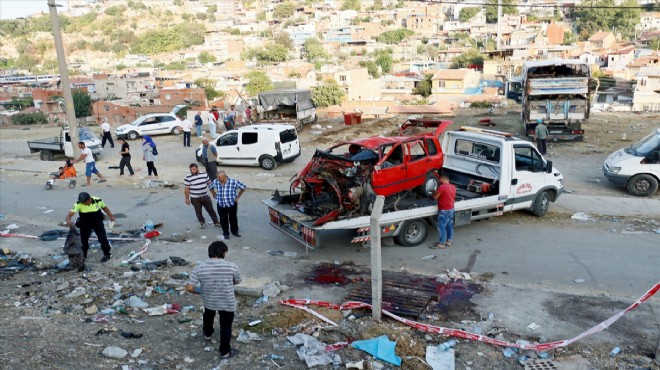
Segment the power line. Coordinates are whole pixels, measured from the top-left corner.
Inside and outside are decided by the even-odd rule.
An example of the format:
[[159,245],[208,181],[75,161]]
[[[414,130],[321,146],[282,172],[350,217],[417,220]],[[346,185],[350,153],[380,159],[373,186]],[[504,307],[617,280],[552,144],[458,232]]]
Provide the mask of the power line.
[[[582,5],[550,4],[531,4],[527,5],[523,4],[498,4],[502,7],[514,7],[545,8],[586,9],[632,9],[653,10],[653,4],[649,4],[646,6],[612,6],[596,5],[592,6]],[[418,2],[438,4],[474,5],[482,6],[497,7],[497,3],[493,4],[472,2],[468,2],[447,0],[412,0]]]

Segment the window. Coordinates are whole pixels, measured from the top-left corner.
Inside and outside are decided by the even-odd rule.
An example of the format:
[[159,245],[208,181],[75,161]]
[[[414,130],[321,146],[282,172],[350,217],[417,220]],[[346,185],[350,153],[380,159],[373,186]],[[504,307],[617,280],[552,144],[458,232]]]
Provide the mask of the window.
[[160,121],[164,123],[167,122],[174,121],[175,119],[174,117],[168,116],[162,116],[161,118],[160,116]]
[[143,126],[150,125],[154,125],[159,123],[157,118],[155,117],[151,117],[146,119],[139,125]]
[[339,81],[341,82],[345,82],[347,80],[346,75],[340,75],[339,77]]
[[409,145],[410,161],[415,161],[421,159],[426,158],[426,152],[423,146],[423,142],[422,141],[418,141],[416,142],[407,144]]
[[243,132],[242,135],[241,140],[242,138],[242,144],[254,144],[258,142],[258,133],[254,132]]
[[219,146],[232,146],[237,145],[238,141],[238,133],[233,132],[235,133],[230,133],[223,136],[218,139],[217,144]]
[[500,163],[500,150],[498,146],[482,143],[478,143],[460,139],[455,142],[454,154],[465,156],[482,160],[491,162]]
[[444,88],[445,86],[445,81],[438,81],[438,87],[440,88]]
[[292,142],[298,139],[296,130],[294,129],[290,129],[280,132],[280,140],[282,144]]
[[542,172],[544,166],[544,162],[540,155],[534,148],[527,146],[520,146],[514,147],[515,163],[516,171]]
[[433,139],[426,139],[427,145],[427,151],[429,156],[432,156],[437,154],[437,148]]
[[110,110],[110,109],[109,105],[104,105],[104,111],[109,112]]

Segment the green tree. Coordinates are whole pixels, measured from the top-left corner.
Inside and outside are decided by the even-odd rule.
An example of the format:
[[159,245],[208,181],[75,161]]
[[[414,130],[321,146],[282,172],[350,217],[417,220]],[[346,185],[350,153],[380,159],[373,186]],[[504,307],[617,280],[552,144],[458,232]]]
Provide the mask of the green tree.
[[201,52],[198,57],[199,62],[204,64],[209,63],[215,62],[216,61],[216,57],[213,55],[207,52]]
[[[497,23],[498,6],[498,0],[488,0],[486,4],[486,19],[487,23]],[[501,0],[502,14],[517,15],[519,10],[513,5],[517,5],[514,0]]]
[[369,75],[373,78],[378,78],[380,74],[379,73],[379,66],[373,61],[360,61],[359,63],[360,67],[365,68],[366,68]]
[[126,6],[118,5],[114,6],[107,7],[104,13],[108,15],[116,17],[120,16],[127,10]]
[[268,44],[265,48],[257,49],[255,55],[256,59],[263,62],[271,62],[278,63],[286,61],[288,58],[288,50],[285,46],[277,44]]
[[254,70],[245,75],[249,80],[245,87],[245,88],[251,96],[257,96],[259,93],[272,90],[273,89],[273,85],[272,81],[269,77],[264,71],[258,70]]
[[650,44],[650,48],[653,50],[660,50],[660,37],[657,37],[653,39]]
[[335,80],[326,80],[320,85],[316,87],[312,88],[312,99],[316,107],[320,108],[324,108],[333,105],[337,105],[341,104],[345,95],[345,91],[341,88]]
[[43,112],[34,112],[30,113],[21,113],[15,114],[11,116],[11,120],[13,124],[21,125],[42,124],[48,123],[48,120],[46,116]]
[[390,73],[392,69],[393,63],[392,53],[384,53],[386,52],[382,53],[376,58],[375,63],[379,66],[380,66],[382,73]]
[[484,56],[476,49],[471,49],[463,53],[453,59],[450,68],[455,69],[463,68],[467,68],[471,65],[483,66]]
[[395,44],[400,42],[404,39],[413,35],[414,35],[414,32],[410,30],[401,28],[396,30],[387,31],[382,33],[377,37],[377,41],[390,44]]
[[213,14],[217,12],[217,5],[210,5],[208,6],[207,7],[207,13],[209,14]]
[[92,115],[92,103],[90,95],[86,91],[77,90],[72,93],[75,113],[76,118],[87,117]]
[[322,43],[316,38],[309,38],[304,41],[303,47],[303,53],[306,57],[308,61],[313,62],[328,58],[328,54],[323,47]]
[[[351,10],[360,11],[361,9],[361,1],[359,0],[344,0],[344,1],[340,9],[343,10]],[[382,7],[382,3],[381,1],[381,5]]]
[[481,8],[479,7],[465,7],[460,9],[459,16],[459,20],[462,22],[467,22],[474,18],[480,12]]
[[280,32],[274,36],[273,40],[275,44],[278,44],[283,46],[290,50],[294,50],[294,45],[292,40],[288,34],[284,32]]
[[[580,8],[574,13],[577,19],[575,24],[578,30],[579,37],[584,40],[588,38],[598,31],[613,30],[625,37],[630,38],[634,37],[635,28],[639,22],[642,9],[630,9],[624,7],[634,7],[639,6],[638,0],[625,0],[621,3],[621,7],[615,6],[614,0],[588,0],[581,5],[589,8]],[[589,6],[597,6],[600,8],[592,8]]]
[[188,48],[194,45],[200,45],[204,43],[204,38],[205,28],[202,24],[196,23],[184,22],[169,28],[160,28],[152,31],[148,31],[138,37],[132,45],[131,49],[132,53],[151,55],[164,52],[169,52]]
[[207,78],[199,78],[194,81],[195,85],[204,89],[206,96],[209,101],[215,100],[217,97],[224,96],[224,92],[215,90],[216,82],[215,80]]
[[642,9],[638,8],[625,8],[628,7],[632,7],[639,6],[638,0],[624,0],[621,4],[621,6],[616,9],[615,15],[612,21],[612,29],[614,29],[618,32],[625,38],[633,40],[635,36],[636,27],[639,23]]
[[576,35],[570,30],[564,30],[563,41],[563,45],[572,45],[576,40]]
[[13,97],[9,103],[9,107],[15,110],[22,110],[34,106],[34,102],[32,97],[21,98]]
[[423,80],[417,83],[417,87],[413,88],[412,94],[416,95],[420,95],[424,98],[426,98],[432,94],[432,80],[433,74],[426,74]]
[[276,6],[275,7],[273,11],[273,17],[276,19],[283,19],[291,17],[295,12],[296,7],[295,4],[289,1],[280,4]]

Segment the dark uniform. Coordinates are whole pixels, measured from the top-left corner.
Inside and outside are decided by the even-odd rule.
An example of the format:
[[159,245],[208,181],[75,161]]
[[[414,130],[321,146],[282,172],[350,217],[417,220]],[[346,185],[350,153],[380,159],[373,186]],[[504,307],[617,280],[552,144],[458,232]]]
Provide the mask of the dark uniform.
[[[77,203],[75,203],[71,212],[74,213],[79,212],[79,218],[75,223],[80,229],[80,234],[84,258],[86,258],[89,250],[89,238],[93,230],[96,235],[105,257],[110,258],[111,254],[111,247],[107,239],[105,227],[103,222],[104,218],[102,210],[107,209],[105,204],[101,198],[91,196],[86,193],[80,193],[79,198]],[[85,203],[91,198],[91,204],[85,204]]]

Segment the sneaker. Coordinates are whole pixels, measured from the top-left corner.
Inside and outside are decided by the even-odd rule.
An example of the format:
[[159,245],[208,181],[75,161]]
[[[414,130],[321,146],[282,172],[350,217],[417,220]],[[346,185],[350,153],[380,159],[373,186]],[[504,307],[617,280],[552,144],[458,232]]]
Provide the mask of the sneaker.
[[222,226],[220,222],[216,222],[213,224],[216,228],[217,227],[221,228]]
[[222,236],[221,236],[216,237],[220,240],[229,240],[229,236],[224,235]]
[[237,233],[233,233],[233,235],[237,237],[241,237],[241,235]]
[[204,337],[206,341],[211,342],[212,338],[212,336],[206,336]]
[[105,255],[101,258],[100,262],[103,263],[104,263],[110,260],[112,256],[112,254],[107,254],[109,255]]
[[200,222],[200,227],[201,229],[205,229],[206,227],[206,223],[204,222]]

